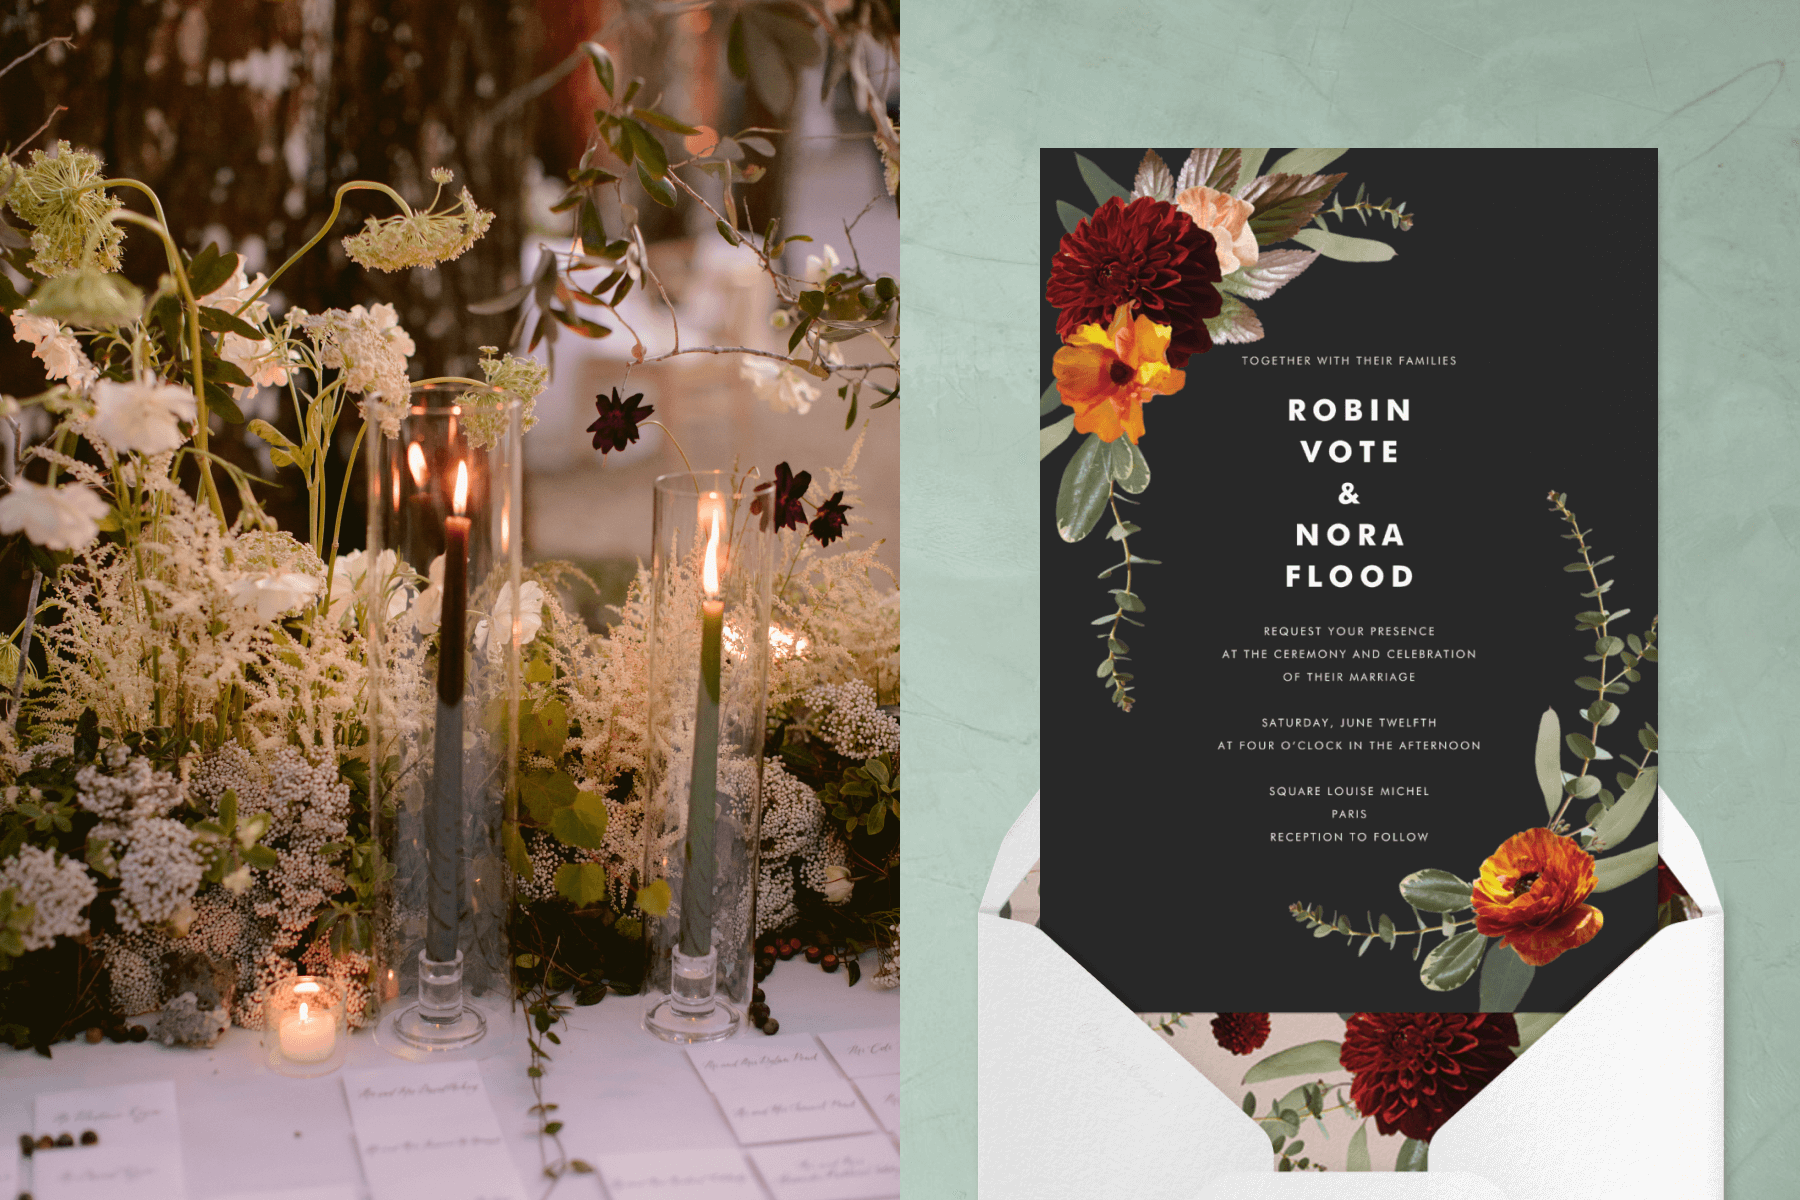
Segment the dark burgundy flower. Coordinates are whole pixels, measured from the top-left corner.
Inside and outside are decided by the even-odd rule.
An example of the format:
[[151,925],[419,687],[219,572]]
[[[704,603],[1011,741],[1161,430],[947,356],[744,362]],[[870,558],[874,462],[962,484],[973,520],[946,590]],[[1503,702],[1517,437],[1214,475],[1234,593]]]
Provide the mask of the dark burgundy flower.
[[1514,1016],[1504,1013],[1354,1013],[1348,1023],[1339,1061],[1352,1074],[1351,1099],[1359,1112],[1375,1117],[1379,1134],[1399,1133],[1427,1142],[1441,1126],[1512,1062],[1520,1037]]
[[785,461],[775,468],[775,480],[757,486],[751,509],[752,514],[771,514],[778,529],[791,529],[807,523],[803,499],[811,481],[810,471],[793,472]]
[[1657,866],[1658,900],[1659,906],[1668,902],[1678,896],[1689,896],[1687,890],[1659,857]]
[[610,450],[623,450],[638,439],[641,425],[654,411],[653,406],[639,406],[643,398],[642,392],[621,401],[618,390],[615,386],[609,395],[603,394],[596,396],[597,420],[586,429],[594,434],[592,446],[604,455]]
[[1126,203],[1114,196],[1063,238],[1052,262],[1045,298],[1060,310],[1056,333],[1065,340],[1084,324],[1108,325],[1120,304],[1131,303],[1134,312],[1173,329],[1167,360],[1172,368],[1182,369],[1190,356],[1212,348],[1204,321],[1219,314],[1223,300],[1214,284],[1222,279],[1214,238],[1174,205],[1145,197]]
[[1271,1033],[1269,1013],[1219,1013],[1210,1023],[1217,1045],[1235,1055],[1247,1055],[1262,1047]]
[[826,546],[843,535],[849,507],[841,503],[843,493],[841,489],[816,508],[814,517],[809,526],[812,535],[822,546]]

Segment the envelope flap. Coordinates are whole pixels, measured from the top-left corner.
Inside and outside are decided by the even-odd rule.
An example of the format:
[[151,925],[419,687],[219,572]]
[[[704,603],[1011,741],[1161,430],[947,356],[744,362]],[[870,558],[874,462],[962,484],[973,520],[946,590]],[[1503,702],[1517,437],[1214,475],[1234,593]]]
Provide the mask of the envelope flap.
[[1314,1174],[1299,1172],[1281,1174],[1265,1171],[1257,1174],[1235,1173],[1215,1179],[1198,1193],[1197,1200],[1508,1200],[1505,1193],[1485,1179],[1463,1172],[1431,1172],[1420,1174]]
[[1659,854],[1706,915],[1719,915],[1722,907],[1704,852],[1695,833],[1663,791],[1658,788]]
[[1040,810],[1039,795],[1035,793],[1030,802],[1002,840],[978,911],[985,913],[997,913],[1039,858],[1040,832]]

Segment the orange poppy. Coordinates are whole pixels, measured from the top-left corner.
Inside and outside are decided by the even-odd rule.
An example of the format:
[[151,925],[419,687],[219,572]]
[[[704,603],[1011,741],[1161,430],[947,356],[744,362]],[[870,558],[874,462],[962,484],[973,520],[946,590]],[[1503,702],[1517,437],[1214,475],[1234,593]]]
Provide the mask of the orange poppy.
[[1528,965],[1541,966],[1595,938],[1604,923],[1601,911],[1583,902],[1597,886],[1593,857],[1572,841],[1545,828],[1534,828],[1511,837],[1482,865],[1473,896],[1477,932],[1487,936],[1500,936]]
[[1172,369],[1166,361],[1173,327],[1159,324],[1141,315],[1134,317],[1131,304],[1119,304],[1109,329],[1096,323],[1079,326],[1053,358],[1053,371],[1062,400],[1075,410],[1074,429],[1082,434],[1098,433],[1103,441],[1113,442],[1123,435],[1135,444],[1145,433],[1142,405],[1156,395],[1171,395],[1185,386],[1185,372]]

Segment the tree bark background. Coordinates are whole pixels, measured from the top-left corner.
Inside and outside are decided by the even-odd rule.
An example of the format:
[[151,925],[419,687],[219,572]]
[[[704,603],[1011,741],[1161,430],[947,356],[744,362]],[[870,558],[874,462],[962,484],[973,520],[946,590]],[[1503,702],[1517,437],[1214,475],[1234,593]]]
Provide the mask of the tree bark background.
[[[195,252],[209,242],[245,254],[250,271],[271,270],[319,230],[339,185],[356,177],[387,183],[413,203],[430,201],[430,169],[446,165],[497,218],[487,236],[463,257],[437,269],[380,274],[351,265],[338,242],[368,215],[388,216],[392,203],[372,192],[353,193],[328,238],[276,284],[282,302],[311,310],[389,301],[416,342],[413,375],[475,374],[479,345],[506,345],[512,317],[470,315],[465,306],[517,285],[523,228],[522,179],[532,144],[532,105],[490,123],[489,110],[536,71],[540,24],[530,0],[13,0],[13,11],[0,16],[0,65],[54,36],[71,36],[75,47],[50,46],[0,80],[0,141],[17,147],[57,104],[68,108],[32,146],[39,149],[60,138],[102,153],[109,175],[138,178],[158,192],[179,244]],[[43,385],[25,346],[0,337],[0,391],[30,395]],[[148,291],[164,268],[160,253],[144,230],[129,230],[125,272]],[[238,426],[225,432],[214,448],[260,474],[265,469]],[[305,506],[296,486],[287,486],[270,506],[286,528],[298,528],[282,504]],[[259,413],[294,434],[291,406]],[[361,544],[361,522],[346,514],[346,544]],[[352,418],[340,426],[340,462],[356,430]],[[128,207],[148,209],[141,197],[123,192]]]

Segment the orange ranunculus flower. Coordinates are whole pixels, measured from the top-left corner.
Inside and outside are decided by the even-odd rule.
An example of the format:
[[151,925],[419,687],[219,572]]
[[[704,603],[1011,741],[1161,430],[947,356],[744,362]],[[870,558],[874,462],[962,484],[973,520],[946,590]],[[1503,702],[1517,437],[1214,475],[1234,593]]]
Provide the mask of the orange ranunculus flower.
[[1487,936],[1500,936],[1528,965],[1544,966],[1566,951],[1584,945],[1599,933],[1603,922],[1601,911],[1583,902],[1597,886],[1593,857],[1575,843],[1544,828],[1534,828],[1511,837],[1482,865],[1473,895],[1477,932]]
[[1079,326],[1053,358],[1053,371],[1062,400],[1075,410],[1074,429],[1081,433],[1098,433],[1103,441],[1114,442],[1123,434],[1134,444],[1144,435],[1143,404],[1156,395],[1168,395],[1179,391],[1185,384],[1185,373],[1168,367],[1167,356],[1173,329],[1142,316],[1133,316],[1131,304],[1119,304],[1109,329],[1096,323]]

